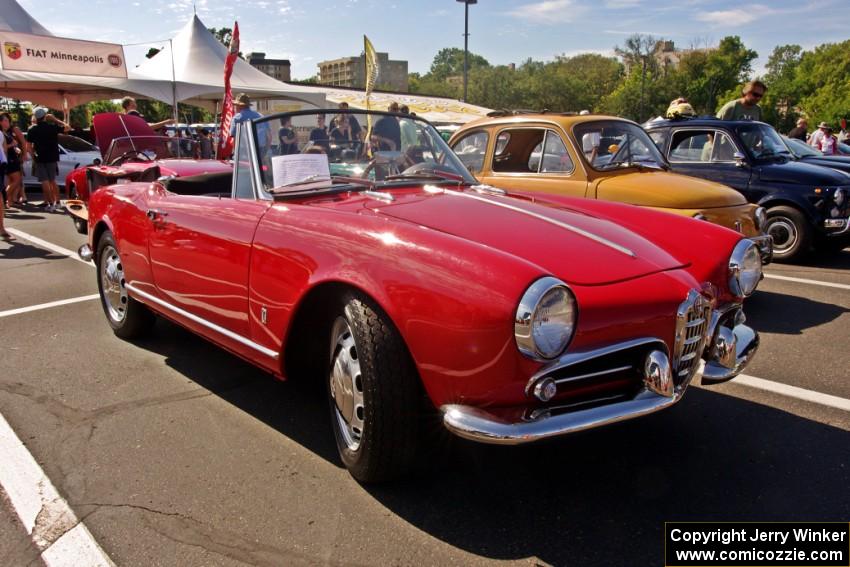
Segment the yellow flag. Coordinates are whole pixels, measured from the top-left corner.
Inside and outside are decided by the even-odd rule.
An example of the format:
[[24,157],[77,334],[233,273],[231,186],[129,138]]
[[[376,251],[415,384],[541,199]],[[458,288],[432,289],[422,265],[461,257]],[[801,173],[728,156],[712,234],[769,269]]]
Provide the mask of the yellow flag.
[[[378,73],[378,61],[376,52],[368,37],[364,35],[365,83],[366,107],[367,113],[370,109],[370,95],[375,85]],[[367,120],[366,140],[367,156],[372,157],[370,142],[372,127],[371,115],[367,114],[366,120]]]

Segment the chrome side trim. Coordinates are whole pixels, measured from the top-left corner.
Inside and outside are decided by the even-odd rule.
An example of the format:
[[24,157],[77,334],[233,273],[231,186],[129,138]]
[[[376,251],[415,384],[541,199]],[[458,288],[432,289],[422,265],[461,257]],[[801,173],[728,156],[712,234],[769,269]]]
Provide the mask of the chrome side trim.
[[596,372],[575,376],[560,379],[555,381],[556,384],[561,384],[596,377],[609,374],[612,374],[628,370],[633,368],[632,364],[616,368],[608,369]]
[[376,191],[366,190],[361,193],[364,195],[377,200],[385,202],[394,202],[395,198],[392,194]]
[[443,192],[448,195],[461,196],[507,209],[538,219],[558,227],[572,232],[615,250],[633,258],[637,257],[633,251],[623,246],[597,235],[582,229],[537,213],[503,202],[487,198],[483,196],[460,191],[444,190]]
[[252,341],[233,332],[162,300],[137,288],[131,283],[127,283],[126,288],[131,291],[133,295],[145,302],[151,302],[172,312],[188,319],[205,327],[253,349],[271,358],[276,359],[279,357],[279,353]]
[[650,337],[643,337],[609,345],[597,349],[573,352],[569,352],[563,355],[557,360],[543,367],[530,378],[525,389],[526,394],[530,396],[536,382],[540,379],[554,372],[573,365],[629,349],[652,344],[657,344],[662,350],[667,351],[666,345],[661,339]]

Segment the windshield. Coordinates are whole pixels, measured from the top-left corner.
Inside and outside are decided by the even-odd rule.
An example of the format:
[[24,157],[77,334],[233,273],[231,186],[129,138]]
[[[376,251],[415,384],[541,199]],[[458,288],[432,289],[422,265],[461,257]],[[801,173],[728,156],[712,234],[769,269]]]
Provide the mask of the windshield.
[[606,120],[582,122],[573,127],[573,133],[585,159],[595,170],[608,170],[620,167],[639,166],[643,164],[655,164],[666,168],[666,162],[655,145],[646,133],[637,125],[626,121]]
[[806,143],[798,139],[782,137],[791,152],[797,157],[818,156],[822,156],[823,154]]
[[754,123],[736,127],[740,139],[746,150],[753,159],[769,159],[779,157],[791,158],[792,155],[777,132],[771,127],[767,125]]
[[126,161],[149,161],[173,158],[196,158],[199,154],[197,142],[191,139],[162,136],[135,136],[131,137],[114,138],[104,159],[107,164],[117,160]]
[[472,184],[476,182],[435,129],[426,121],[405,115],[335,109],[281,114],[255,120],[253,130],[259,157],[263,187],[267,192],[284,188],[303,189],[304,183],[325,181],[324,186],[352,183],[355,178],[379,185],[413,179],[429,183],[448,181]]
[[73,152],[94,152],[98,151],[97,147],[82,139],[75,136],[64,134],[58,134],[58,142],[66,151]]

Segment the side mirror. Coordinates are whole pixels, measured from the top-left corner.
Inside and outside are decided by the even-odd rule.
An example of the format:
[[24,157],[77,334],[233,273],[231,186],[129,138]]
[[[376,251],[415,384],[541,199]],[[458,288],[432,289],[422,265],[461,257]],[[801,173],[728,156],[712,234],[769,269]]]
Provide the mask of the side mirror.
[[734,160],[737,167],[744,167],[745,163],[746,156],[743,153],[739,152],[734,152],[733,157]]

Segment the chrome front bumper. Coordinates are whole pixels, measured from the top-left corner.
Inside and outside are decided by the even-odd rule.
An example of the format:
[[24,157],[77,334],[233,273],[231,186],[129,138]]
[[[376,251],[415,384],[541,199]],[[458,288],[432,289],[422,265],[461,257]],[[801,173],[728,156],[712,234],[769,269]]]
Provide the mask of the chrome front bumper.
[[[451,404],[442,406],[443,423],[452,433],[470,440],[491,444],[516,445],[573,433],[647,415],[674,405],[683,397],[689,381],[674,387],[671,382],[661,384],[646,371],[640,391],[630,399],[556,415],[544,408],[531,412],[529,417],[514,421],[502,419],[494,413],[477,407]],[[705,364],[701,381],[702,385],[722,383],[735,377],[746,367],[758,349],[759,337],[757,332],[743,324],[743,315],[738,306],[712,313],[712,323],[707,334],[709,338],[703,353]],[[672,368],[666,369],[672,376]]]

